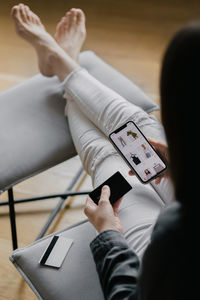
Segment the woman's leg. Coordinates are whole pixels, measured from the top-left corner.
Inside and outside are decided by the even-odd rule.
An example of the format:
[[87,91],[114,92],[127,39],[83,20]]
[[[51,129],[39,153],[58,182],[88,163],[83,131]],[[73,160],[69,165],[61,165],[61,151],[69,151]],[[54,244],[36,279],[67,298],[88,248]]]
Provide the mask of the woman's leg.
[[[55,38],[58,43],[74,60],[78,61],[78,55],[86,36],[85,20],[85,16],[82,10],[78,9],[72,9],[67,12],[58,24],[56,29]],[[147,126],[147,120],[146,123],[145,129],[148,135],[158,139],[164,139],[163,129],[159,122],[152,116],[145,115],[145,117],[148,117],[150,126]],[[169,191],[172,190],[168,181],[169,180],[162,180],[161,184],[154,186],[159,195],[163,198],[164,202],[170,201],[173,195],[172,191],[169,196]],[[87,159],[82,159],[82,161],[85,161],[85,167],[88,171],[90,168],[88,162],[94,161],[94,157],[100,157],[99,150],[93,150],[96,148],[92,146],[93,151],[93,155],[87,155]],[[80,155],[84,156],[83,153],[89,153],[87,148],[82,150],[84,151],[79,151]],[[90,136],[91,138],[92,125],[90,121],[88,131],[90,131]],[[102,145],[104,150],[102,154],[106,152],[107,145]],[[114,147],[111,152],[116,154]],[[143,124],[141,124],[141,128],[145,123],[143,120]],[[100,110],[102,104],[100,101]],[[142,122],[142,115],[140,119]],[[85,120],[85,124],[88,122]],[[138,95],[133,95],[136,97]],[[73,128],[71,131],[73,132]],[[119,95],[116,96],[119,97]],[[96,102],[95,105],[96,108]]]
[[93,186],[96,187],[102,183],[117,171],[121,173],[131,185],[133,188],[130,192],[125,195],[119,209],[119,214],[123,227],[124,235],[132,249],[137,253],[139,257],[142,257],[150,238],[151,232],[161,208],[165,205],[162,199],[151,185],[142,185],[135,176],[129,176],[128,173],[129,168],[113,147],[106,137],[81,111],[74,101],[69,101],[67,108],[68,118],[70,129],[75,146],[85,169],[92,178]]
[[118,94],[105,86],[92,77],[86,70],[81,69],[75,60],[70,57],[46,31],[40,20],[27,6],[21,4],[12,8],[12,14],[15,24],[16,30],[20,36],[31,44],[35,48],[38,58],[40,71],[47,76],[57,75],[61,81],[66,78],[65,82],[66,94],[70,96],[76,103],[82,111],[101,131],[107,135],[113,130],[129,119],[135,121],[145,134],[155,138],[159,135],[162,130],[160,125],[140,108],[128,102]]
[[[121,158],[117,153],[113,153],[113,147],[108,142],[106,137],[95,128],[96,125],[107,135],[110,131],[118,127],[128,119],[134,120],[147,136],[150,130],[150,137],[162,136],[159,124],[152,118],[136,106],[129,104],[117,94],[102,85],[85,71],[79,70],[77,63],[66,54],[64,50],[60,48],[54,39],[45,31],[44,27],[37,16],[33,13],[25,5],[20,5],[13,8],[12,13],[18,34],[33,45],[37,52],[39,63],[39,67],[42,73],[47,76],[57,75],[62,80],[71,73],[65,82],[66,86],[66,92],[70,94],[71,104],[69,102],[69,120],[76,147],[80,155],[84,149],[84,154],[82,160],[85,165],[84,159],[91,167],[91,172],[88,170],[93,178],[94,186],[98,185],[115,172],[119,170],[127,178],[128,168]],[[133,249],[141,256],[149,240],[149,236],[160,209],[164,205],[162,200],[150,185],[145,186],[138,182],[137,177],[128,178],[132,183],[133,189],[125,196],[120,209],[120,215],[124,229],[125,236]],[[92,124],[88,122],[88,117],[94,123],[92,130],[89,128]],[[80,115],[80,109],[85,113]],[[76,101],[77,108],[73,102]],[[85,128],[84,124],[88,124]]]
[[128,102],[119,95],[99,82],[90,75],[88,74],[86,70],[80,69],[80,67],[76,61],[70,57],[46,31],[40,20],[27,6],[21,4],[12,8],[12,14],[15,24],[16,30],[20,36],[31,44],[35,48],[38,58],[38,62],[41,73],[47,76],[57,75],[61,81],[67,78],[65,81],[66,95],[69,95],[77,104],[82,111],[101,131],[107,135],[123,123],[130,119],[136,122],[146,135],[156,138],[158,130],[146,130],[150,128],[158,127],[158,124],[151,117],[138,107]]
[[95,187],[97,186],[105,180],[107,179],[105,174],[105,179],[101,181],[96,179],[95,174],[99,164],[107,157],[114,155],[118,155],[116,151],[108,140],[102,132],[89,120],[87,118],[73,101],[69,101],[67,106],[68,116],[68,121],[73,141],[78,154],[79,154],[81,160],[84,168],[89,175],[91,176],[93,185]]
[[[67,107],[71,102],[75,103],[85,116],[85,118],[89,119],[91,123],[95,124],[95,127],[99,128],[104,135],[108,136],[111,131],[116,129],[129,120],[134,121],[147,137],[150,137],[161,141],[165,141],[164,129],[158,120],[153,115],[149,115],[140,108],[130,103],[113,91],[102,84],[84,70],[81,69],[71,73],[65,81],[67,103]],[[167,179],[163,179],[159,185],[152,184],[163,200],[163,202],[171,202],[173,195],[173,188],[171,183]],[[70,117],[70,113],[68,113],[68,117]]]
[[64,82],[67,100],[72,100],[78,105],[80,109],[87,117],[91,121],[107,136],[114,130],[127,121],[130,120],[134,121],[147,136],[157,139],[165,140],[163,128],[157,120],[153,116],[149,115],[139,107],[129,102],[118,94],[98,81],[85,70],[84,69],[80,69],[73,72],[66,78]]
[[[86,35],[85,20],[85,16],[83,12],[79,9],[72,9],[68,11],[58,24],[56,29],[55,38],[60,46],[74,59],[78,62],[78,54],[85,39]],[[163,129],[161,125],[155,120],[153,116],[148,116],[146,113],[145,115],[149,120],[149,127],[146,120],[145,128],[148,135],[158,139],[164,139]],[[169,190],[173,190],[169,186],[168,180],[163,180],[159,186],[154,186],[159,194],[163,198],[165,202],[171,199],[172,193],[169,198]],[[87,155],[87,159],[82,159],[85,163],[85,168],[88,170],[92,169],[88,162],[94,161],[94,158],[99,157],[100,152],[102,152],[102,156],[106,151],[107,145],[103,144],[103,151],[95,150],[94,143],[92,143],[94,147],[88,147],[93,150],[92,152],[93,154]],[[79,151],[80,155],[84,157],[84,153],[89,153],[87,145],[83,151]],[[90,133],[90,137],[91,139],[92,126],[93,126],[90,121],[88,130]],[[114,147],[111,152],[116,154]],[[100,108],[97,110],[98,112],[102,105],[102,102],[100,102]],[[145,123],[143,120],[143,124],[141,124],[141,128]],[[108,95],[105,95],[105,99],[107,99]],[[89,121],[85,120],[85,124]],[[142,115],[140,119],[142,122]],[[96,107],[96,103],[95,101],[95,109]],[[96,131],[96,126],[94,126],[94,127]],[[71,131],[73,132],[73,128]],[[119,97],[119,95],[116,96]],[[134,96],[137,97],[137,95]],[[96,119],[95,122],[96,125]]]
[[49,77],[56,75],[62,81],[73,71],[80,67],[79,66],[74,57],[69,56],[58,44],[54,38],[46,31],[38,16],[32,12],[28,6],[21,4],[13,7],[11,11],[12,18],[13,18],[16,31],[18,35],[32,45],[36,51],[38,62],[39,69],[42,74]]

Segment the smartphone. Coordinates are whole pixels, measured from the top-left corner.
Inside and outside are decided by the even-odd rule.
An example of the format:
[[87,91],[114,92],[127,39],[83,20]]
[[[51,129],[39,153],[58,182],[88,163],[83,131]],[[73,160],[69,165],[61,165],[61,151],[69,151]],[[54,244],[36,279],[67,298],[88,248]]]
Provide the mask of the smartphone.
[[90,198],[97,204],[99,203],[102,188],[104,185],[108,185],[110,188],[111,193],[109,198],[110,202],[112,205],[123,196],[133,188],[131,186],[119,171],[118,171],[115,173],[99,186],[89,193]]
[[133,121],[129,121],[123,125],[110,134],[109,137],[110,140],[119,153],[126,162],[130,168],[135,174],[142,183],[148,183],[154,179],[167,169],[167,165],[166,164],[161,157],[143,134],[137,126]]

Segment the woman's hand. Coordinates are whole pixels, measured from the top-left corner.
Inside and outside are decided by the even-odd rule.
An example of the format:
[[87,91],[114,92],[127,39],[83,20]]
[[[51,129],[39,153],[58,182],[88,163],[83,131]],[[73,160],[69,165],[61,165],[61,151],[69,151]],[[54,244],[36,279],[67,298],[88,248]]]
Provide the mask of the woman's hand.
[[[150,143],[157,151],[166,162],[169,163],[168,148],[168,147],[165,143],[158,141],[156,141],[150,138],[148,138],[148,140]],[[162,178],[170,176],[169,175],[169,168],[168,170],[156,178],[155,183],[158,184],[160,183]],[[134,173],[131,169],[129,172],[130,177],[134,175]]]
[[117,211],[122,199],[121,197],[113,206],[111,205],[109,200],[110,194],[110,190],[109,186],[104,185],[102,189],[100,199],[97,206],[89,196],[88,196],[86,200],[86,203],[84,211],[89,220],[95,227],[99,233],[100,233],[106,230],[116,230],[122,232],[122,227]]

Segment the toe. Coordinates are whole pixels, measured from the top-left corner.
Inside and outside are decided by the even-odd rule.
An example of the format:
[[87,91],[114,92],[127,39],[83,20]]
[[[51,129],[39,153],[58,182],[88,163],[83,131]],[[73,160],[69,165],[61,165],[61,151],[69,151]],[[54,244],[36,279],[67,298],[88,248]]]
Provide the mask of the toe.
[[12,18],[16,20],[17,21],[21,22],[21,19],[19,11],[19,6],[14,6],[11,10],[11,14]]
[[71,11],[67,12],[66,16],[69,26],[70,28],[73,23],[73,15]]
[[77,19],[76,20],[77,24],[84,23],[85,21],[85,16],[84,12],[80,9],[76,9],[77,13]]
[[65,27],[67,23],[68,25],[67,18],[63,17],[62,17],[58,24],[57,23],[56,30],[57,35],[58,34],[62,33],[62,32]]
[[17,26],[17,30],[20,30],[21,26],[24,22],[24,17],[23,19],[21,13],[21,9],[20,5],[17,5],[13,7],[11,11],[11,15],[15,22],[16,22]]
[[72,21],[71,21],[73,25],[76,23],[77,14],[77,10],[74,8],[73,7],[70,11],[71,13],[71,17]]
[[67,29],[68,27],[68,18],[67,17],[63,17],[61,20],[61,23],[62,27],[61,25],[62,29]]
[[26,21],[28,21],[26,12],[25,7],[23,4],[19,4],[19,10],[20,16],[23,22],[26,23],[28,22]]
[[21,17],[24,22],[27,22],[35,24],[40,25],[42,24],[39,17],[33,12],[31,10],[28,6],[23,4],[19,4],[20,13]]
[[65,15],[64,17],[62,17],[60,21],[58,23],[56,27],[55,35],[54,36],[57,41],[63,33],[68,27],[68,19]]
[[31,19],[31,15],[30,8],[29,7],[25,5],[24,9],[26,14],[27,21],[29,22],[33,21]]
[[40,18],[34,13],[32,11],[32,18],[34,23],[38,25],[42,25]]
[[19,6],[13,6],[11,10],[11,16],[16,17],[17,17],[19,8],[17,7]]

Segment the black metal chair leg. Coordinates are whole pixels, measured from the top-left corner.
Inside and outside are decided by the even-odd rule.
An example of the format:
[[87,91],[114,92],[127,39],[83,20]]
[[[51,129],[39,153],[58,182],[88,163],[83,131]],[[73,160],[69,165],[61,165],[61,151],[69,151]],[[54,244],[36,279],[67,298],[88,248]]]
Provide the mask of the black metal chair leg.
[[45,200],[47,199],[60,197],[60,199],[58,203],[52,212],[49,218],[45,224],[37,238],[38,239],[44,236],[51,224],[62,208],[68,197],[74,195],[84,195],[89,193],[89,191],[76,192],[72,192],[73,188],[84,171],[82,167],[81,167],[76,174],[72,180],[67,190],[62,194],[51,195],[34,198],[24,199],[18,200],[14,200],[13,188],[8,189],[8,201],[3,201],[5,202],[0,203],[0,206],[7,205],[9,205],[9,213],[11,228],[12,239],[13,249],[14,250],[18,248],[17,235],[16,225],[15,210],[15,203],[23,203],[32,201]]
[[17,237],[16,227],[15,212],[14,201],[13,190],[11,187],[8,191],[8,198],[9,208],[9,212],[11,228],[12,238],[13,250],[17,249],[18,248]]
[[[47,231],[50,226],[55,218],[58,214],[63,206],[68,197],[68,196],[66,197],[61,197],[61,198],[55,208],[52,212],[49,218],[43,227],[41,231],[37,237],[36,240],[42,238]],[[67,191],[70,191],[74,186],[75,185],[82,174],[84,170],[83,170],[82,166],[78,171],[70,184],[67,189]]]

